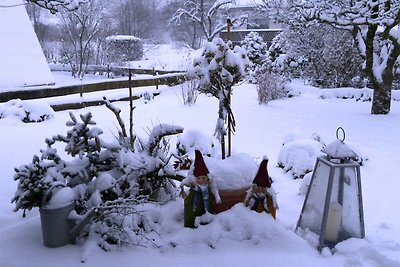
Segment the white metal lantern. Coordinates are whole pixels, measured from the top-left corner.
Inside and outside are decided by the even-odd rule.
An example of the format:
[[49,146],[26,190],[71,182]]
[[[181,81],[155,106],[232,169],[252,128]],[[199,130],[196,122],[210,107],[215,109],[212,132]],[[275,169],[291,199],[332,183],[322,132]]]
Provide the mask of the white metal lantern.
[[321,150],[325,155],[317,158],[315,166],[298,222],[296,228],[308,229],[319,236],[319,243],[318,250],[321,251],[324,246],[333,248],[337,243],[352,237],[361,238],[365,237],[362,198],[360,175],[360,165],[353,159],[359,156],[344,143],[344,130],[340,126],[335,134],[338,136],[338,131],[342,129],[343,135],[343,139],[335,141]]

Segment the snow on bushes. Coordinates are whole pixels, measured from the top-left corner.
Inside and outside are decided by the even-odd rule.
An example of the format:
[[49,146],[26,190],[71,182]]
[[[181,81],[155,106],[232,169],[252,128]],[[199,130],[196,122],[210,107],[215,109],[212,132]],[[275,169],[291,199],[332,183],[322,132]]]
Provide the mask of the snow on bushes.
[[[296,130],[288,134],[284,137],[283,144],[278,156],[278,166],[287,172],[290,172],[294,179],[301,178],[311,180],[310,172],[313,171],[317,157],[326,154],[321,151],[326,145],[319,134],[315,133],[311,134],[307,134],[303,129],[297,129]],[[364,161],[368,160],[368,158],[364,156],[358,147],[350,142],[346,142],[346,145],[350,147],[358,156],[352,160],[362,165]],[[305,180],[299,189],[299,194],[304,194],[307,189],[308,184]]]
[[258,100],[259,104],[267,104],[269,101],[283,98],[287,96],[287,94],[284,83],[284,79],[278,74],[268,72],[258,73],[256,80],[257,82],[257,88]]
[[[156,126],[150,133],[148,138],[136,138],[133,147],[127,146],[125,140],[120,139],[118,143],[105,143],[100,136],[103,131],[95,126],[91,113],[80,115],[80,121],[70,112],[71,120],[65,124],[71,128],[66,135],[58,135],[45,139],[48,148],[41,150],[41,156],[34,155],[32,162],[15,169],[14,179],[19,181],[13,202],[17,203],[14,210],[29,210],[35,207],[41,207],[43,198],[53,185],[64,185],[62,190],[52,192],[56,199],[46,199],[52,206],[56,206],[64,199],[73,197],[75,202],[75,210],[78,215],[83,215],[94,207],[102,211],[102,215],[92,222],[89,234],[98,236],[98,242],[105,250],[115,245],[128,243],[135,244],[141,240],[146,240],[145,233],[150,230],[145,226],[146,218],[135,205],[146,203],[159,189],[163,189],[171,198],[175,197],[174,185],[170,179],[175,177],[176,173],[170,162],[172,155],[169,151],[169,145],[165,137],[184,131],[181,127],[163,124]],[[52,146],[57,143],[64,143],[67,156],[62,159],[58,154],[57,150]],[[138,222],[127,224],[127,220],[139,219],[142,223]]]
[[241,43],[242,48],[246,50],[247,57],[252,64],[250,67],[248,80],[255,84],[257,75],[256,72],[264,63],[268,49],[268,47],[261,36],[256,32],[251,32],[246,35],[244,40]]
[[115,36],[110,36],[106,38],[107,51],[108,59],[110,63],[119,63],[127,61],[132,61],[140,59],[143,57],[143,44],[141,39],[134,36],[118,35],[113,35]]
[[48,104],[44,103],[23,101],[19,99],[15,99],[7,102],[2,106],[0,106],[0,119],[2,118],[9,117],[13,116],[18,118],[22,121],[27,123],[34,122],[41,122],[50,119],[54,117],[54,112],[52,108]]
[[320,150],[325,146],[319,135],[315,134],[308,136],[304,133],[300,131],[291,133],[285,136],[282,147],[279,153],[278,158],[278,166],[285,170],[286,172],[290,172],[294,179],[303,178],[305,175],[313,170],[317,157],[324,154]]

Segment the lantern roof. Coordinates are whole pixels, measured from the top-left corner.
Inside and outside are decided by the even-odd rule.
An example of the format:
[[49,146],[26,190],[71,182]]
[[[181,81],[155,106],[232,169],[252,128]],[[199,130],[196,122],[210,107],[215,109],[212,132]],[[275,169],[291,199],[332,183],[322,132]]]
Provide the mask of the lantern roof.
[[347,145],[341,140],[338,139],[333,142],[325,147],[321,151],[326,154],[332,158],[340,159],[353,158],[358,157],[358,155]]

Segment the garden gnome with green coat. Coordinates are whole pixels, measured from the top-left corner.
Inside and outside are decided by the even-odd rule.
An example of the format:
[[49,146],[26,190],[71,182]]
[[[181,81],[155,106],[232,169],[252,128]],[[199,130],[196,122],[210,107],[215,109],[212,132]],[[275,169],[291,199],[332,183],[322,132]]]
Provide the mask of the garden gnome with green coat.
[[[212,219],[212,212],[213,214],[212,206],[214,201],[220,204],[221,200],[218,191],[209,174],[209,171],[204,161],[203,156],[199,150],[195,150],[195,159],[189,171],[189,175],[181,183],[181,193],[184,198],[184,226],[194,228],[201,224],[209,223]],[[184,185],[190,187],[188,196],[183,189]]]
[[260,164],[259,169],[252,183],[252,187],[247,192],[244,202],[245,206],[249,208],[258,212],[264,212],[270,213],[273,218],[276,219],[276,209],[278,209],[276,198],[276,193],[272,186],[272,180],[268,173],[267,167],[268,161],[268,157],[264,156],[262,161]]

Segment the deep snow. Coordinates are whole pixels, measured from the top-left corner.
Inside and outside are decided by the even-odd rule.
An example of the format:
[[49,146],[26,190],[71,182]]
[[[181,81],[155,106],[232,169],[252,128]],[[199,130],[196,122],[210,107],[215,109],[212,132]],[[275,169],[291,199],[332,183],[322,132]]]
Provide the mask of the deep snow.
[[[90,239],[84,246],[72,245],[52,249],[45,247],[42,243],[39,213],[37,209],[27,213],[27,218],[22,218],[22,212],[13,212],[14,205],[10,203],[18,184],[13,180],[14,168],[30,162],[34,154],[39,154],[39,150],[45,147],[44,139],[56,134],[65,134],[67,130],[65,123],[69,118],[68,111],[52,113],[54,117],[41,123],[24,123],[14,114],[21,114],[17,107],[26,107],[46,110],[44,103],[58,103],[77,100],[100,99],[104,94],[109,98],[129,95],[126,89],[86,94],[81,98],[77,95],[39,100],[19,102],[11,109],[4,103],[0,103],[0,111],[8,116],[0,120],[0,169],[2,185],[0,189],[0,266],[77,266],[83,258],[86,266],[188,266],[232,266],[255,265],[284,266],[369,266],[400,267],[400,218],[397,207],[400,203],[398,167],[400,163],[400,91],[394,91],[391,114],[384,116],[370,115],[371,103],[341,97],[367,99],[371,89],[336,89],[322,90],[307,86],[300,82],[294,82],[289,86],[296,97],[270,102],[266,105],[258,105],[256,86],[244,83],[234,88],[232,101],[237,127],[233,140],[233,152],[236,158],[245,153],[259,163],[265,154],[269,159],[269,173],[274,180],[273,184],[279,205],[276,222],[268,214],[259,214],[246,209],[240,204],[230,210],[215,216],[211,223],[194,230],[183,227],[183,201],[180,197],[175,201],[156,207],[145,206],[158,232],[157,243],[160,247],[121,247],[116,251],[106,252],[97,247]],[[308,233],[295,234],[294,230],[304,199],[304,180],[294,180],[292,174],[277,167],[283,144],[304,137],[318,136],[326,145],[335,140],[336,129],[340,126],[346,130],[346,143],[351,144],[366,160],[361,168],[366,234],[365,239],[351,239],[337,245],[334,256],[326,249],[320,255],[316,249],[315,235]],[[140,136],[147,137],[148,129],[160,123],[164,123],[184,127],[184,133],[196,139],[204,135],[201,146],[208,146],[215,128],[218,114],[218,100],[204,95],[199,96],[196,103],[190,107],[182,105],[181,87],[159,86],[161,94],[150,101],[139,100],[135,102],[135,132]],[[130,64],[135,66],[171,69],[185,69],[189,64],[191,55],[188,50],[175,47],[171,54],[171,47],[162,45],[147,51],[144,60]],[[72,111],[76,115],[92,112],[98,127],[104,130],[102,138],[110,141],[114,140],[118,125],[113,114],[103,106]],[[128,102],[116,102],[116,106],[121,108],[124,121],[128,123],[129,107]],[[63,73],[56,73],[55,77],[58,84],[70,83],[70,78]],[[153,86],[133,90],[137,94],[156,91]],[[312,165],[311,157],[303,157],[299,164]],[[305,151],[317,154],[314,144]],[[296,145],[290,154],[302,154]],[[172,137],[172,148],[179,137]],[[308,141],[297,141],[303,148]],[[232,167],[231,173],[241,171]],[[86,81],[96,78],[87,76]]]
[[[70,245],[54,249],[43,247],[38,210],[30,211],[24,219],[21,213],[14,213],[10,201],[16,189],[17,183],[13,181],[13,168],[31,161],[33,154],[38,154],[40,149],[45,147],[44,139],[55,134],[64,134],[67,129],[65,123],[69,117],[67,111],[55,113],[54,118],[41,123],[27,124],[12,116],[0,120],[0,164],[2,184],[0,191],[0,266],[75,266],[85,259],[85,266],[185,266],[189,264],[196,266],[232,266],[255,265],[284,266],[400,266],[400,218],[398,212],[400,180],[398,174],[400,140],[400,101],[392,101],[392,112],[386,116],[373,116],[369,114],[371,103],[333,98],[320,99],[320,90],[297,83],[291,85],[301,92],[299,96],[289,99],[273,101],[265,105],[258,105],[255,85],[244,84],[235,87],[233,95],[233,108],[237,123],[237,131],[233,137],[234,153],[247,153],[259,162],[264,155],[269,156],[269,172],[275,181],[274,187],[278,194],[279,209],[276,222],[268,214],[260,214],[250,211],[239,204],[229,211],[217,215],[211,223],[195,230],[183,228],[183,202],[180,198],[164,205],[148,209],[160,235],[158,242],[161,248],[121,247],[117,251],[105,252],[89,241],[84,246]],[[346,130],[346,141],[356,144],[368,159],[361,168],[366,232],[365,239],[351,239],[337,245],[335,255],[325,250],[320,255],[315,248],[315,236],[309,234],[297,235],[294,229],[304,198],[299,192],[302,180],[294,180],[290,174],[277,167],[278,156],[285,138],[299,129],[311,135],[317,132],[327,144],[335,140],[335,131],[340,125]],[[217,117],[217,100],[200,94],[194,106],[182,106],[180,98],[180,87],[160,87],[161,95],[146,104],[141,100],[135,101],[135,131],[144,137],[148,128],[160,123],[166,123],[183,126],[185,130],[198,130],[212,138]],[[91,111],[98,126],[104,130],[103,138],[113,139],[116,131],[116,122],[113,114],[104,107],[94,107],[86,109],[73,111],[74,115]],[[128,103],[122,102],[115,105],[123,110],[123,118],[128,122]],[[152,87],[139,90],[153,90]]]

